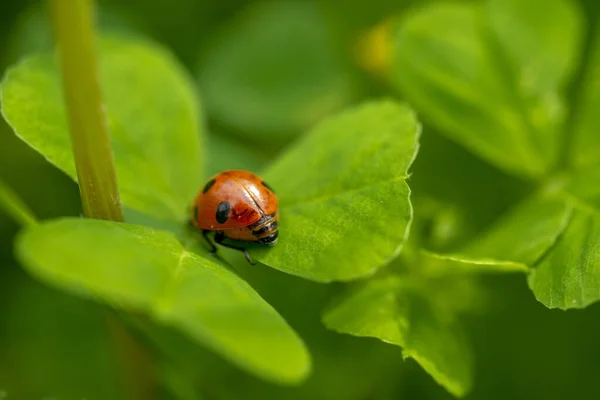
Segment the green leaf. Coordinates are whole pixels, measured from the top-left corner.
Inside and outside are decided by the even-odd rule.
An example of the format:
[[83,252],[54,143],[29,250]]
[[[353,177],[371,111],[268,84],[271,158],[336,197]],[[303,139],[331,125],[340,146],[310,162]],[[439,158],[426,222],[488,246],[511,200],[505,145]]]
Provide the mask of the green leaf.
[[392,38],[392,58],[388,73],[391,81],[435,125],[447,135],[494,164],[515,174],[530,177],[539,177],[549,170],[556,161],[560,143],[560,127],[564,119],[564,106],[560,95],[576,61],[575,56],[580,39],[580,17],[573,4],[562,0],[520,2],[516,0],[491,0],[484,3],[445,3],[432,5],[410,14],[401,21]]
[[[546,95],[565,86],[577,65],[582,37],[583,18],[579,9],[572,0],[530,0],[526,2],[518,0],[487,0],[485,9],[492,31],[495,35],[507,60],[510,64],[513,76],[516,78],[519,92],[525,96]],[[540,13],[541,8],[544,12]]]
[[353,84],[347,67],[340,56],[325,20],[315,5],[299,2],[262,2],[247,9],[223,30],[222,34],[205,55],[198,68],[198,78],[201,92],[210,115],[229,127],[252,135],[253,140],[284,142],[288,140],[301,131],[308,128],[323,117],[349,103],[353,96]]
[[576,210],[568,227],[558,241],[552,252],[545,257],[529,276],[528,282],[537,299],[549,308],[569,309],[574,308],[583,308],[600,300],[600,214],[586,211]]
[[407,235],[412,216],[412,209],[409,199],[409,188],[405,181],[408,169],[417,153],[420,126],[413,112],[409,107],[389,101],[379,101],[362,105],[325,120],[306,135],[266,171],[264,178],[277,193],[280,204],[280,238],[278,244],[269,250],[257,250],[258,260],[276,269],[316,281],[350,280],[371,274],[398,254]]
[[245,282],[215,261],[186,250],[172,234],[143,227],[97,220],[61,219],[28,228],[18,239],[16,249],[18,258],[32,274],[53,285],[129,311],[142,311],[159,321],[176,327],[198,342],[204,344],[233,363],[265,379],[286,384],[301,382],[310,371],[310,358],[301,340],[280,316]]
[[428,274],[442,276],[446,275],[492,273],[529,272],[529,267],[522,262],[498,260],[495,259],[471,257],[462,255],[450,255],[433,253],[425,250],[421,250],[420,255],[423,261],[428,264]]
[[206,179],[220,172],[230,169],[241,169],[257,173],[262,170],[270,159],[258,149],[254,149],[248,146],[248,143],[219,134],[212,133],[208,135],[208,152],[207,150],[208,166],[205,174]]
[[[199,110],[192,83],[176,60],[163,49],[153,44],[132,39],[105,37],[99,48],[101,81],[122,199],[126,206],[161,219],[182,220],[202,178],[201,164]],[[17,135],[75,180],[76,172],[70,142],[66,113],[60,88],[56,63],[51,55],[38,55],[31,57],[9,70],[0,88],[3,114]]]
[[597,164],[600,159],[600,141],[597,136],[600,129],[600,117],[597,110],[600,109],[600,29],[597,29],[587,67],[586,75],[583,80],[580,97],[576,103],[577,108],[574,110],[575,116],[575,124],[573,134],[572,151],[571,156],[575,165],[582,170],[593,164]]
[[423,299],[413,300],[412,322],[403,353],[405,357],[414,358],[435,380],[452,394],[458,397],[462,397],[470,391],[473,384],[473,354],[461,326],[456,323],[448,323],[429,306]]
[[328,328],[343,333],[364,337],[373,337],[389,343],[403,347],[403,356],[413,358],[441,385],[456,396],[463,396],[469,391],[472,384],[473,363],[471,351],[455,321],[445,319],[435,313],[431,305],[410,289],[399,277],[389,276],[383,279],[374,279],[352,291],[323,315],[323,322]]
[[370,280],[359,288],[353,291],[323,315],[323,322],[328,328],[339,332],[362,337],[373,337],[394,345],[401,346],[405,344],[407,331],[409,327],[408,315],[410,305],[406,298],[400,293],[403,287],[402,281],[394,277],[389,277],[385,279],[376,279]]
[[486,264],[492,269],[512,266],[522,270],[535,265],[554,245],[561,234],[566,228],[571,217],[572,207],[562,199],[554,196],[536,195],[519,204],[498,220],[497,223],[464,248],[455,254],[443,258],[454,261],[472,264],[478,264],[484,268]]
[[569,177],[564,186],[564,194],[569,200],[577,204],[578,208],[588,208],[596,211],[600,211],[600,185],[597,184],[600,182],[600,163],[594,165],[590,165],[574,173]]

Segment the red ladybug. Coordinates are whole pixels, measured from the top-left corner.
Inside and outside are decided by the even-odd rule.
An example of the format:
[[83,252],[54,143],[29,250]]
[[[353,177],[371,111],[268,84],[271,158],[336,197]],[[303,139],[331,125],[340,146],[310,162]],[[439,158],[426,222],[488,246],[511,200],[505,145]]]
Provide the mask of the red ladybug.
[[[208,181],[197,195],[191,208],[191,222],[193,226],[201,230],[204,236],[212,247],[212,251],[216,253],[216,248],[207,238],[208,232],[215,231],[214,241],[226,247],[242,250],[247,260],[253,263],[246,249],[235,244],[235,242],[257,243],[271,246],[276,244],[278,236],[278,200],[272,188],[256,175],[247,171],[237,170],[230,170],[215,175]],[[233,244],[222,242],[225,238],[229,239]]]

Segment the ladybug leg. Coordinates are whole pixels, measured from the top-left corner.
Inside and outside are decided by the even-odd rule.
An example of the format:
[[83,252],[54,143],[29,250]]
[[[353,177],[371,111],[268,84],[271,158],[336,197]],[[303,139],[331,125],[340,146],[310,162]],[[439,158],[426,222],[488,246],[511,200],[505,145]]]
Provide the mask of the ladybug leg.
[[233,249],[238,250],[243,252],[245,259],[252,265],[257,264],[253,261],[248,252],[247,249],[226,243],[223,242],[224,238],[225,240],[225,235],[221,232],[217,232],[214,239],[216,243],[222,246]]
[[254,265],[257,264],[253,261],[248,252],[247,249],[244,249],[244,255],[248,263],[252,264],[250,265]]
[[[210,231],[206,230],[202,230],[202,234],[205,240],[209,245],[211,249],[210,250],[211,253],[216,253],[217,249],[214,243],[209,239],[208,235]],[[215,239],[216,241],[216,236]]]

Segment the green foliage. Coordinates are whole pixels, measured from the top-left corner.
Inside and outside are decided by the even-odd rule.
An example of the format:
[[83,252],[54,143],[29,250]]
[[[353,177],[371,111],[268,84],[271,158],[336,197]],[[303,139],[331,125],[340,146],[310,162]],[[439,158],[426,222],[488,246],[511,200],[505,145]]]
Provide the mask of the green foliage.
[[[18,20],[0,58],[11,61],[37,50],[7,70],[0,86],[3,116],[23,144],[0,123],[0,209],[24,227],[13,241],[14,224],[0,223],[0,295],[7,318],[0,318],[0,397],[118,397],[129,382],[116,382],[123,359],[144,363],[120,349],[102,321],[103,306],[111,307],[151,357],[156,398],[342,399],[463,397],[488,399],[513,397],[598,398],[595,346],[600,295],[600,165],[599,108],[600,35],[585,28],[597,25],[600,9],[589,0],[500,0],[429,2],[394,15],[412,1],[349,2],[343,11],[333,2],[197,2],[186,0],[122,2],[99,0],[98,23],[103,32],[98,43],[102,89],[127,224],[72,218],[79,214],[73,182],[39,173],[46,159],[77,182],[62,94],[44,10],[35,6],[17,19],[8,11],[21,7],[0,5],[0,22]],[[280,240],[273,248],[248,245],[257,265],[248,265],[239,252],[219,247],[217,255],[207,253],[201,235],[184,227],[190,201],[208,177],[225,169],[244,169],[259,173],[275,190],[280,200]],[[72,296],[45,289],[14,268],[13,252],[30,276]],[[358,64],[385,78],[376,82],[348,62],[358,54]],[[385,21],[361,39],[358,32],[381,18]],[[587,309],[575,312],[554,312],[546,308]],[[367,99],[367,92],[387,100]],[[406,104],[388,98],[398,94]]]
[[44,280],[74,293],[99,300],[113,306],[130,311],[142,311],[159,321],[177,327],[195,339],[218,352],[233,362],[268,379],[292,384],[303,379],[309,371],[309,357],[301,341],[278,314],[246,283],[219,263],[190,251],[183,247],[172,234],[138,226],[102,221],[74,219],[61,219],[28,228],[17,241],[17,256],[30,272]]
[[[285,323],[251,288],[204,254],[197,255],[182,248],[172,235],[144,227],[77,220],[61,220],[30,228],[18,243],[18,257],[35,276],[80,295],[90,293],[92,298],[120,308],[141,311],[178,328],[252,372],[270,379],[289,383],[303,380],[309,369],[308,356],[301,343]],[[412,215],[408,187],[404,181],[417,150],[420,127],[410,108],[388,101],[363,105],[324,122],[288,151],[264,176],[276,188],[281,200],[281,229],[286,233],[272,252],[262,252],[258,259],[278,269],[315,280],[326,281],[355,278],[372,272],[395,256],[406,238]],[[159,219],[182,223],[184,210],[200,185],[200,160],[196,103],[183,74],[169,56],[153,45],[111,37],[101,43],[101,67],[116,163],[125,205]],[[67,133],[66,117],[54,64],[50,56],[33,56],[11,70],[2,86],[4,113],[17,134],[75,179],[76,175]],[[131,87],[146,95],[129,101]],[[138,64],[149,67],[146,73],[135,72]],[[151,77],[161,71],[161,80]],[[369,166],[356,173],[358,165]],[[385,205],[394,200],[396,207]]]
[[[579,14],[570,2],[561,0],[528,2],[493,0],[482,4],[464,3],[449,3],[436,5],[412,13],[399,22],[392,39],[393,52],[389,75],[390,79],[428,119],[445,133],[485,159],[504,169],[528,177],[540,177],[556,164],[561,138],[561,125],[565,118],[564,101],[561,96],[566,81],[574,67],[581,34]],[[540,14],[540,6],[549,11]]]
[[500,261],[511,261],[520,263],[525,267],[535,265],[553,246],[568,224],[571,217],[571,207],[559,198],[538,195],[524,201],[518,205],[506,215],[501,217],[494,226],[466,246],[456,258],[476,260],[489,258],[491,262]]
[[600,186],[593,184],[600,179],[600,164],[595,165],[591,165],[578,171],[576,175],[567,178],[567,182],[564,183],[565,197],[570,201],[578,205],[576,206],[583,209],[600,210]]
[[600,29],[596,28],[593,38],[585,76],[581,85],[581,91],[575,104],[577,108],[573,110],[576,118],[572,135],[571,135],[573,143],[570,155],[574,165],[579,168],[585,173],[585,168],[598,164],[598,160],[600,155],[600,144],[597,133],[600,128],[600,117],[597,112],[600,102],[600,90],[598,83],[600,79]]
[[349,71],[342,61],[326,21],[314,4],[288,1],[278,2],[259,2],[237,15],[202,57],[198,67],[198,80],[208,113],[221,123],[238,131],[253,133],[253,140],[260,139],[264,142],[285,142],[323,117],[345,106],[353,96],[353,83]]
[[[517,204],[488,227],[446,254],[425,250],[427,232],[418,229],[423,214],[417,213],[416,228],[412,229],[410,245],[403,250],[404,269],[392,269],[392,275],[371,280],[353,291],[325,314],[324,321],[331,329],[358,336],[371,336],[402,347],[405,355],[413,357],[439,383],[452,393],[460,397],[469,391],[472,379],[472,356],[453,314],[476,308],[472,302],[462,300],[441,287],[454,287],[483,273],[498,272],[529,272],[529,285],[537,299],[549,307],[569,308],[586,306],[600,299],[595,212],[598,196],[596,167],[583,171],[555,172],[568,156],[563,144],[572,142],[568,132],[565,90],[578,64],[582,26],[580,12],[570,1],[552,1],[548,12],[538,14],[543,2],[491,1],[480,3],[443,3],[418,10],[384,26],[387,31],[388,64],[383,66],[387,80],[418,107],[428,121],[482,158],[520,177],[537,181],[538,192]],[[579,139],[590,141],[595,122],[588,111],[581,116],[585,122],[574,124],[585,132]],[[584,111],[592,109],[595,99],[595,84],[584,88],[583,102],[591,102]],[[445,205],[436,205],[431,218],[438,218]],[[406,291],[415,293],[418,300],[407,300]],[[595,154],[595,145],[588,145],[587,154]],[[453,326],[444,326],[444,318],[451,321]],[[422,197],[416,208],[427,204]],[[588,75],[593,77],[596,72],[593,66]],[[435,223],[456,224],[435,219]],[[445,228],[454,232],[456,225]],[[371,40],[382,40],[375,35]]]
[[[100,65],[102,86],[122,200],[129,207],[165,220],[184,220],[189,202],[195,193],[202,177],[201,152],[198,134],[200,130],[199,107],[189,79],[171,56],[155,45],[133,39],[109,37],[101,42]],[[77,176],[69,138],[67,120],[55,62],[50,55],[31,56],[8,72],[1,87],[3,115],[20,137],[73,179]],[[139,94],[132,98],[131,93]],[[140,64],[146,67],[140,70]]]
[[392,344],[404,347],[403,356],[414,358],[429,374],[454,395],[461,396],[468,392],[472,383],[472,362],[470,350],[461,331],[450,321],[445,321],[443,317],[435,313],[426,302],[421,299],[407,287],[397,277],[388,277],[387,279],[371,281],[345,298],[343,303],[324,315],[324,324],[337,331],[354,335],[375,337]]
[[[393,25],[390,45],[393,53],[387,70],[389,81],[398,88],[436,125],[448,136],[466,146],[482,158],[518,176],[533,179],[547,198],[535,197],[516,207],[513,213],[503,217],[490,229],[446,259],[484,266],[494,260],[544,269],[531,271],[530,286],[537,298],[549,307],[567,308],[584,306],[600,299],[593,289],[600,278],[592,263],[584,267],[571,259],[587,259],[589,250],[576,235],[570,241],[566,235],[557,245],[560,234],[571,232],[578,219],[570,220],[573,206],[575,214],[588,213],[597,206],[599,192],[595,183],[599,173],[594,158],[597,148],[595,105],[598,97],[597,77],[598,51],[594,43],[585,76],[575,110],[565,101],[565,91],[578,65],[584,24],[579,10],[574,2],[562,0],[526,2],[489,0],[482,3],[446,3],[415,11]],[[589,290],[573,299],[572,276],[587,275]],[[573,118],[565,119],[570,110]],[[541,7],[549,11],[540,14]]]
[[[409,165],[415,157],[420,129],[411,109],[389,102],[367,105],[324,122],[295,146],[265,173],[265,178],[276,189],[281,202],[281,224],[283,233],[278,247],[257,258],[270,266],[311,279],[322,281],[351,279],[371,273],[398,253],[405,238],[412,215],[408,186],[404,183]],[[106,70],[116,70],[111,76],[106,71],[104,81],[111,83],[106,95],[109,113],[113,103],[116,110],[111,125],[112,138],[119,181],[123,189],[123,201],[126,206],[165,220],[179,221],[200,184],[198,142],[194,133],[197,129],[193,97],[180,86],[187,98],[170,88],[174,101],[162,96],[161,85],[180,83],[184,78],[171,72],[173,82],[157,82],[151,75],[164,63],[159,55],[149,55],[134,45],[120,44],[113,39],[105,45]],[[11,71],[3,86],[3,110],[16,132],[72,177],[76,176],[67,135],[65,118],[57,81],[50,61],[33,58]],[[154,67],[145,74],[136,74],[141,92],[145,93],[143,112],[150,116],[147,122],[140,122],[139,107],[126,100],[133,71],[122,66],[134,66],[140,63]],[[180,134],[166,136],[169,128]],[[48,130],[35,129],[39,125],[48,126]],[[394,208],[385,205],[391,201],[395,203]],[[56,108],[44,107],[47,101]],[[128,106],[119,108],[119,100]],[[49,92],[51,98],[42,97]]]
[[[239,365],[271,380],[293,383],[303,379],[309,370],[309,357],[301,342],[278,314],[244,282],[213,260],[184,250],[172,235],[146,228],[80,220],[65,220],[30,228],[19,243],[18,254],[25,265],[46,280],[79,294],[90,292],[94,298],[114,306],[143,311],[164,322],[178,327]],[[197,107],[194,95],[180,70],[163,51],[146,44],[111,38],[102,43],[104,82],[110,82],[106,95],[116,162],[126,205],[166,219],[181,220],[200,180]],[[55,68],[50,57],[35,56],[11,71],[2,87],[4,112],[15,129],[49,159],[75,179],[75,173]],[[137,86],[146,97],[131,102],[127,93]],[[149,66],[146,74],[139,74],[135,69],[138,64]],[[163,80],[151,78],[156,71],[164,71]]]
[[290,150],[282,155],[264,174],[266,181],[276,189],[280,204],[281,219],[280,228],[282,232],[279,245],[258,258],[261,262],[283,271],[318,281],[347,280],[371,274],[379,267],[388,262],[397,255],[406,237],[412,216],[412,209],[409,199],[409,189],[405,181],[408,169],[417,152],[420,127],[413,112],[408,107],[391,102],[384,101],[367,104],[350,110],[323,122],[297,142]]
[[447,261],[425,256],[421,257],[417,256],[411,260],[395,264],[394,268],[401,271],[388,276],[376,277],[351,291],[323,314],[323,322],[329,328],[339,332],[359,336],[374,337],[388,343],[403,347],[403,356],[413,358],[441,385],[456,396],[463,396],[470,390],[473,378],[473,355],[456,315],[473,307],[473,302],[477,301],[478,295],[473,289],[469,276],[469,271],[458,269],[452,270]]
[[583,308],[600,299],[600,216],[596,213],[592,213],[578,210],[574,214],[568,227],[561,236],[552,252],[540,262],[538,266],[531,272],[528,282],[537,299],[548,307],[565,309],[574,308]]

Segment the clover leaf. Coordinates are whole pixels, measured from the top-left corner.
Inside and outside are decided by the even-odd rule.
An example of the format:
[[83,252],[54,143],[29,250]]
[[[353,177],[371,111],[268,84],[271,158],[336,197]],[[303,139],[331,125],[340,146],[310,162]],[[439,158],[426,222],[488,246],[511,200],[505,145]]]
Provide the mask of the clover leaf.
[[574,308],[583,308],[600,300],[600,214],[576,210],[568,227],[558,241],[556,247],[531,272],[528,278],[529,285],[538,300],[548,307],[565,309]]
[[391,27],[390,60],[386,74],[392,84],[401,90],[429,121],[450,137],[459,142],[481,157],[506,170],[525,177],[540,177],[556,164],[561,141],[561,126],[565,118],[565,107],[562,92],[577,63],[581,34],[580,13],[571,2],[563,0],[521,2],[517,0],[489,0],[482,3],[440,3],[411,13]]
[[536,195],[520,203],[502,217],[492,226],[448,259],[462,260],[467,263],[471,260],[476,264],[486,261],[490,264],[512,262],[519,263],[525,271],[528,266],[534,266],[554,245],[569,223],[573,208],[561,198],[553,196]]
[[[413,357],[439,383],[455,396],[463,396],[469,391],[473,375],[472,357],[456,315],[476,307],[480,300],[467,294],[476,287],[470,284],[480,273],[529,272],[553,254],[566,234],[573,214],[573,205],[551,184],[561,180],[554,176],[543,183],[541,177],[549,174],[558,162],[565,113],[562,92],[576,65],[580,26],[578,11],[567,2],[553,2],[554,9],[543,16],[533,13],[529,6],[514,1],[498,2],[493,0],[482,3],[446,3],[429,6],[387,26],[390,32],[390,55],[384,72],[391,83],[424,113],[426,120],[482,158],[520,177],[539,179],[540,193],[529,197],[472,240],[450,254],[438,254],[421,248],[422,238],[412,238],[402,254],[404,269],[395,262],[388,269],[388,275],[377,276],[356,288],[324,314],[324,323],[331,329],[358,336],[370,336],[403,347],[405,356]],[[560,29],[566,31],[556,40],[550,40],[554,32],[546,27],[556,25],[557,20],[562,21]],[[521,34],[519,45],[512,46],[515,31]],[[546,46],[534,48],[539,41]]]
[[65,218],[31,226],[20,235],[16,244],[17,256],[30,273],[47,282],[81,296],[88,297],[127,311],[140,311],[163,323],[177,327],[198,342],[211,348],[235,364],[266,379],[286,383],[297,383],[305,378],[310,369],[310,358],[301,340],[271,306],[267,303],[245,282],[218,262],[199,251],[193,252],[183,247],[173,234],[140,226],[105,221]]
[[[377,338],[385,342],[402,347],[404,357],[414,359],[441,385],[456,396],[464,396],[470,389],[472,384],[473,366],[472,353],[459,322],[455,318],[455,310],[443,310],[430,300],[436,297],[429,296],[420,288],[414,286],[414,281],[410,277],[399,275],[391,275],[372,279],[351,290],[323,314],[323,322],[329,329],[356,336]],[[448,301],[447,296],[442,296],[444,302]]]
[[570,195],[570,199],[580,203],[582,207],[591,207],[596,210],[600,210],[600,187],[597,183],[600,178],[600,141],[597,134],[600,129],[600,118],[597,111],[600,106],[600,40],[600,29],[597,29],[589,58],[589,64],[581,86],[581,92],[577,100],[578,107],[575,113],[574,122],[574,128],[571,134],[570,158],[574,171],[566,177],[567,181],[565,191]]
[[520,204],[508,214],[500,218],[497,224],[456,254],[446,255],[433,254],[429,256],[453,262],[447,266],[452,270],[476,271],[511,270],[521,270],[528,273],[528,283],[536,298],[547,307],[564,309],[585,307],[600,300],[600,255],[597,250],[600,243],[598,232],[600,221],[597,211],[555,196],[547,197],[536,196]]
[[493,258],[520,263],[531,268],[528,277],[528,283],[536,298],[549,308],[582,308],[600,300],[600,257],[594,249],[599,245],[596,235],[597,213],[600,208],[600,191],[597,184],[600,170],[596,155],[600,145],[596,133],[598,124],[595,109],[600,91],[596,85],[600,62],[600,48],[595,46],[580,97],[581,111],[575,115],[575,133],[569,135],[572,144],[569,154],[573,167],[568,173],[550,178],[546,184],[551,190],[560,192],[552,198],[530,200],[518,206],[512,214],[500,219],[498,223],[481,237],[469,245],[460,258],[463,262],[482,261],[482,258]]
[[574,171],[568,175],[564,189],[566,196],[575,206],[571,221],[554,248],[529,275],[528,282],[537,299],[548,307],[565,309],[574,308],[583,308],[600,300],[600,255],[598,251],[600,244],[599,228],[600,224],[600,188],[598,184],[600,176],[600,140],[598,133],[600,122],[597,111],[600,104],[600,88],[598,84],[600,76],[600,36],[599,29],[595,35],[595,44],[592,50],[586,76],[583,81],[578,112],[575,117],[574,130],[570,155]]
[[378,101],[361,105],[329,118],[318,125],[302,138],[265,171],[264,178],[276,190],[280,203],[280,238],[278,244],[268,251],[256,251],[261,262],[283,271],[317,281],[348,280],[371,274],[398,254],[407,236],[412,216],[412,208],[409,198],[410,191],[406,181],[408,170],[417,153],[420,126],[410,107],[389,101]]
[[600,106],[600,40],[600,29],[596,29],[594,34],[593,45],[590,51],[589,59],[579,95],[576,103],[577,107],[575,114],[575,122],[573,132],[569,134],[572,139],[571,156],[574,165],[578,168],[580,172],[591,166],[598,168],[600,157],[600,140],[598,140],[598,132],[600,129],[600,117],[597,111]]
[[[100,60],[101,82],[122,200],[128,207],[164,220],[183,220],[190,200],[197,190],[202,177],[199,107],[192,87],[193,83],[171,55],[156,45],[136,39],[108,36],[100,42]],[[66,111],[62,96],[56,62],[51,55],[35,55],[26,59],[8,72],[0,88],[2,99],[2,113],[17,135],[73,179],[77,177],[69,138]]]
[[[516,0],[487,0],[480,3],[443,3],[416,10],[383,26],[388,36],[372,36],[387,43],[389,54],[380,67],[389,82],[418,107],[427,121],[483,159],[519,177],[531,180],[544,195],[529,197],[466,245],[447,254],[426,254],[454,263],[452,268],[470,270],[516,268],[529,272],[529,284],[536,297],[547,306],[564,308],[583,307],[600,299],[595,290],[600,274],[594,266],[597,258],[593,239],[585,240],[581,234],[594,232],[594,216],[599,209],[600,192],[596,183],[600,175],[597,104],[600,97],[597,83],[600,72],[600,48],[597,40],[592,42],[590,57],[582,57],[583,17],[575,2],[566,0],[520,2]],[[579,67],[580,60],[587,60],[581,85],[576,85],[575,104],[568,104],[565,93]]]

